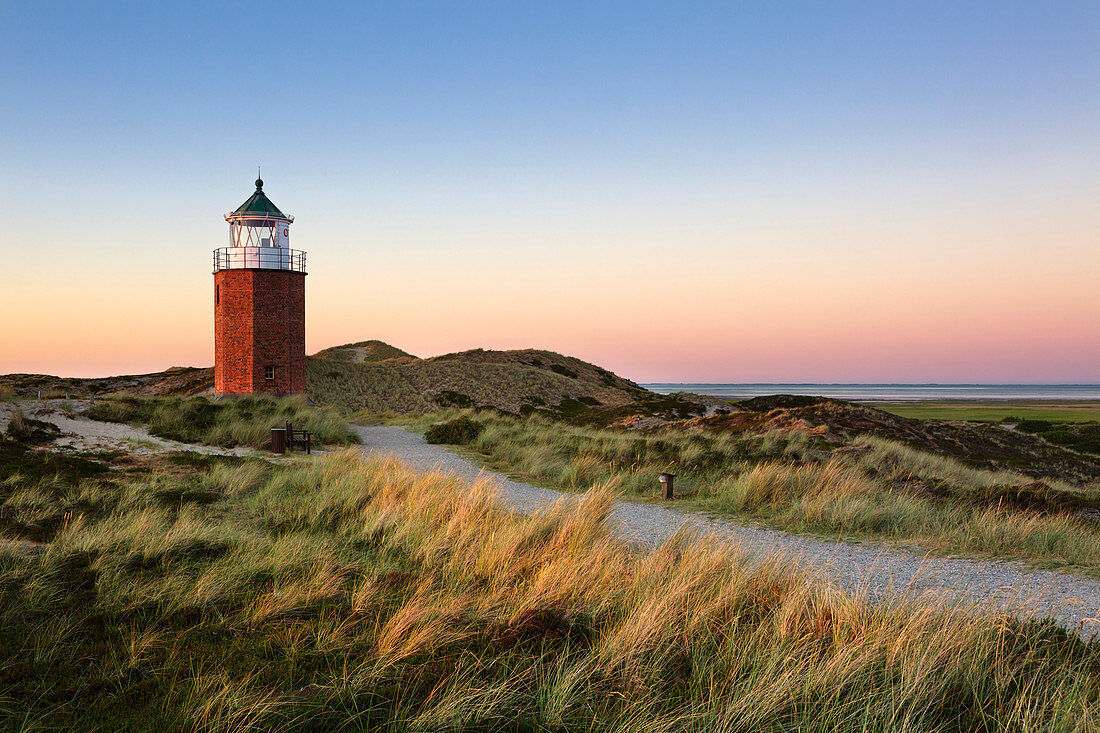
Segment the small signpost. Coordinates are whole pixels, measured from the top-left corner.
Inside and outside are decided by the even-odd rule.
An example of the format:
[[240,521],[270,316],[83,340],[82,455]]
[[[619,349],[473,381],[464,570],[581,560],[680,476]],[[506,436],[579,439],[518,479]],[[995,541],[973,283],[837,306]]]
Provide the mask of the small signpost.
[[659,489],[662,493],[662,497],[667,500],[670,500],[674,498],[674,481],[675,475],[667,472],[661,472],[658,477]]

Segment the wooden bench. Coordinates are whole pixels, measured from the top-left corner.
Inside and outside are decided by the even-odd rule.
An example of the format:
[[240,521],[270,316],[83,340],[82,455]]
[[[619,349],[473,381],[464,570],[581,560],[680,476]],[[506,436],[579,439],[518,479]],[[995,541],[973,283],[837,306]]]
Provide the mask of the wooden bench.
[[293,451],[295,446],[304,447],[308,455],[311,453],[311,432],[303,430],[294,430],[292,423],[288,421],[286,424],[287,446],[287,451]]

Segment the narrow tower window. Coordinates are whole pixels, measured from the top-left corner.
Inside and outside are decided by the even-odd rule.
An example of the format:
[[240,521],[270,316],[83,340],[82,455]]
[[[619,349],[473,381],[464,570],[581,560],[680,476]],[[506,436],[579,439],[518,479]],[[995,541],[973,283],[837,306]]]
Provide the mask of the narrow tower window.
[[265,366],[265,378],[268,380],[273,380],[275,377],[275,366]]
[[220,305],[220,285],[215,283],[215,306]]

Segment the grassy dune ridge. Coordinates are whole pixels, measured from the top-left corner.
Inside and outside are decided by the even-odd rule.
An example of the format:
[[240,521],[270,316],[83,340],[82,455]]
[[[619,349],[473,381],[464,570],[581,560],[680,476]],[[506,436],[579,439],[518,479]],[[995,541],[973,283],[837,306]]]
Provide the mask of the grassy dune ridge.
[[151,434],[178,441],[231,447],[241,445],[257,448],[270,447],[270,428],[284,426],[287,421],[293,422],[295,429],[310,430],[318,444],[346,445],[358,441],[340,416],[330,408],[316,407],[309,404],[304,396],[277,398],[261,396],[236,397],[211,400],[204,397],[165,397],[122,396],[98,400],[83,413],[87,417],[100,420],[148,425]]
[[828,534],[912,542],[944,551],[1025,559],[1042,566],[1064,566],[1100,575],[1100,526],[1080,513],[1100,506],[1100,486],[1077,486],[1053,480],[1042,482],[1011,472],[973,469],[953,459],[922,452],[900,443],[864,435],[846,444],[835,444],[800,431],[753,434],[671,428],[645,432],[571,426],[535,417],[517,419],[491,412],[451,414],[470,414],[484,427],[467,447],[492,467],[553,488],[582,491],[593,485],[608,484],[628,497],[655,500],[655,478],[662,470],[678,474],[678,489],[686,494],[680,505],[718,515],[750,518],[775,527]]
[[516,414],[526,411],[575,402],[579,405],[622,405],[633,399],[636,393],[624,390],[614,384],[583,380],[548,369],[517,362],[500,363],[489,361],[440,357],[436,359],[405,362],[393,360],[376,363],[363,363],[315,358],[307,360],[307,378],[310,394],[318,403],[331,406],[347,414],[365,410],[375,413],[405,414],[428,413],[449,407],[490,406]]
[[201,729],[548,730],[825,730],[1092,729],[1098,722],[1100,646],[1065,634],[1049,624],[1022,623],[1005,616],[974,615],[927,598],[886,605],[843,593],[792,567],[747,565],[735,550],[678,537],[642,555],[625,549],[604,522],[613,494],[603,487],[578,504],[523,518],[494,510],[489,489],[347,452],[302,465],[278,468],[256,460],[182,458],[165,468],[96,476],[64,471],[0,475],[6,498],[41,490],[40,502],[76,502],[46,551],[36,555],[0,553],[0,659],[0,713],[13,727]]

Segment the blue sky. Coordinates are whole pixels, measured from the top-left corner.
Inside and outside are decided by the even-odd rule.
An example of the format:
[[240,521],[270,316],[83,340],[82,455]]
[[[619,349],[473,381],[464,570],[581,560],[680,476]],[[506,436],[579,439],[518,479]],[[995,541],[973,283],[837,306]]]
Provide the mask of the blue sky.
[[387,175],[518,173],[552,185],[555,175],[590,166],[614,181],[692,164],[695,172],[730,179],[728,164],[752,165],[789,156],[801,166],[882,163],[884,155],[906,160],[930,149],[968,160],[1027,141],[1061,151],[1069,141],[1094,147],[1100,4],[922,3],[906,9],[872,3],[827,10],[813,4],[770,4],[765,8],[734,4],[622,3],[314,4],[277,4],[128,3],[106,8],[90,3],[8,3],[4,8],[3,89],[8,100],[2,117],[15,174],[27,176],[42,168],[132,182],[133,176],[178,175],[204,180],[211,165],[238,169],[268,159],[272,174],[282,165],[326,169],[334,186]]
[[[0,212],[6,223],[11,272],[27,292],[62,267],[68,290],[96,283],[86,294],[58,293],[63,305],[0,334],[26,346],[0,358],[0,370],[99,371],[209,362],[208,252],[226,238],[222,214],[245,199],[258,164],[276,203],[299,218],[292,239],[311,253],[309,348],[378,336],[425,355],[457,348],[543,346],[578,354],[644,379],[1001,380],[1098,379],[1099,340],[1058,316],[1069,306],[1084,320],[1100,314],[1085,291],[1079,272],[1098,264],[1096,199],[1100,191],[1100,3],[751,4],[633,3],[402,3],[398,4],[6,3],[0,6],[0,168]],[[80,302],[88,320],[71,336],[97,343],[126,316],[126,298],[98,296],[141,279],[136,309],[180,320],[174,345],[114,350],[115,358],[75,360],[42,349],[29,330],[77,328],[61,314]],[[1033,290],[1053,305],[1036,320],[1023,308],[984,315],[985,300],[1006,289]],[[843,286],[813,296],[807,323],[767,302],[768,292],[810,293],[823,276]],[[951,312],[982,313],[975,353],[952,357]],[[1049,358],[1005,369],[1005,349],[1020,323]],[[750,313],[809,349],[800,369],[761,329],[744,325]],[[875,348],[893,324],[912,333],[946,333],[941,344],[929,335],[918,360],[901,339]],[[746,341],[776,357],[751,362],[712,341]],[[894,294],[950,304],[930,315],[889,302]],[[656,307],[649,294],[667,278],[681,284],[678,302]],[[653,341],[675,342],[682,359],[651,358]],[[811,331],[839,321],[853,324],[814,341]],[[1050,321],[1057,321],[1061,342],[1047,343]]]

